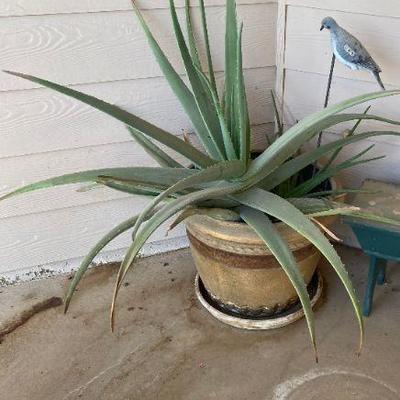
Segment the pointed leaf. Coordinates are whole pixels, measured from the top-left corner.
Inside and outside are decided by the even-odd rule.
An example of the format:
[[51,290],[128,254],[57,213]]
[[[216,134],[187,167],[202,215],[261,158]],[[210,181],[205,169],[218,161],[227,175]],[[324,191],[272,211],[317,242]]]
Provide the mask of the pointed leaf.
[[[154,55],[163,73],[169,84],[191,121],[199,138],[199,139],[206,150],[213,149],[212,141],[210,141],[208,129],[204,122],[203,117],[200,112],[195,98],[191,92],[184,83],[182,79],[174,69],[162,50],[158,44],[146,23],[135,2],[132,0],[133,8],[143,29]],[[214,149],[212,157],[218,159]]]
[[149,212],[154,209],[155,206],[174,193],[206,183],[221,180],[227,180],[238,177],[239,175],[243,173],[242,162],[238,161],[228,161],[226,162],[220,162],[206,169],[200,171],[195,174],[183,179],[170,187],[170,188],[161,193],[148,204],[141,213],[133,230],[133,236],[134,238],[141,224],[144,220]]
[[243,23],[241,23],[239,31],[237,45],[237,65],[236,69],[237,75],[235,78],[235,88],[234,92],[235,96],[235,109],[237,118],[236,127],[236,131],[232,133],[238,136],[238,140],[240,151],[240,158],[244,163],[247,168],[249,157],[249,142],[250,134],[248,121],[249,119],[246,94],[243,74],[242,55],[242,41]]
[[311,198],[324,197],[328,196],[331,197],[335,197],[339,196],[343,194],[356,193],[360,194],[361,193],[368,194],[372,194],[377,193],[377,192],[369,190],[355,189],[342,189],[338,190],[329,190],[317,192],[314,192],[307,194],[307,198]]
[[115,287],[111,311],[111,326],[114,327],[114,313],[117,296],[123,280],[141,248],[154,231],[164,222],[169,218],[186,207],[197,202],[222,197],[228,194],[233,193],[240,189],[242,186],[238,184],[226,184],[216,188],[207,188],[181,197],[166,205],[152,217],[149,220],[136,236],[134,241],[128,250],[122,263],[119,271]]
[[[249,186],[260,181],[291,156],[308,140],[322,130],[321,127],[325,129],[327,117],[331,117],[340,112],[346,109],[371,100],[400,94],[400,90],[394,90],[390,91],[382,91],[358,96],[328,107],[305,118],[289,129],[269,147],[251,164],[247,173],[242,180],[249,180]],[[366,119],[370,116],[361,114],[362,118]],[[340,114],[336,116],[340,120]]]
[[84,171],[51,178],[24,186],[12,192],[0,197],[0,201],[16,195],[33,191],[62,185],[86,182],[96,182],[100,176],[110,176],[116,179],[127,180],[135,180],[136,182],[151,185],[158,185],[169,186],[186,177],[194,174],[197,171],[184,168],[161,168],[139,167],[128,167],[124,168],[110,168]]
[[302,304],[308,327],[314,351],[317,359],[317,355],[315,335],[314,317],[310,300],[305,283],[293,254],[286,243],[275,228],[274,225],[264,213],[248,207],[242,207],[240,214],[242,218],[259,236],[265,243],[268,248],[275,257],[288,277],[296,291]]
[[272,193],[257,188],[253,188],[243,193],[230,196],[247,206],[257,209],[282,221],[314,244],[326,258],[335,270],[342,282],[351,300],[359,323],[360,331],[360,351],[362,346],[364,329],[361,310],[352,284],[347,271],[337,253],[328,240],[321,232],[308,218],[289,202]]
[[64,312],[67,313],[71,300],[80,281],[94,259],[100,252],[103,249],[114,239],[133,227],[138,217],[139,216],[135,216],[123,222],[117,226],[105,235],[90,251],[85,257],[82,261],[78,269],[74,275],[73,279],[69,287],[65,298],[64,305]]
[[185,0],[185,7],[186,27],[190,52],[190,54],[193,60],[193,63],[200,68],[201,68],[201,63],[199,58],[198,51],[196,46],[196,42],[193,30],[191,15],[190,10],[190,0]]
[[320,159],[323,155],[336,150],[353,143],[373,137],[389,135],[400,136],[400,132],[390,131],[384,131],[378,132],[374,131],[360,134],[348,137],[334,141],[304,153],[286,162],[277,169],[276,169],[263,180],[258,185],[266,190],[270,190],[277,186],[309,165]]
[[175,168],[185,168],[181,164],[176,161],[150,140],[142,133],[134,128],[128,127],[128,129],[131,135],[142,148],[161,166]]
[[278,109],[274,92],[271,89],[271,96],[274,112],[276,122],[277,126],[277,132],[276,137],[280,137],[284,132],[283,131],[283,125],[281,121],[280,115]]
[[190,82],[196,103],[200,114],[207,129],[207,134],[204,138],[199,136],[209,154],[215,159],[223,160],[225,159],[225,155],[219,123],[216,111],[210,99],[207,95],[202,83],[198,76],[196,69],[186,44],[183,33],[181,29],[175,7],[174,0],[170,0],[170,8],[172,20],[177,41],[188,78]]
[[227,156],[229,160],[235,160],[238,158],[235,151],[231,138],[231,135],[227,128],[226,122],[224,117],[223,112],[219,104],[218,99],[215,94],[211,86],[211,84],[203,72],[197,69],[197,74],[198,73],[199,77],[202,81],[205,88],[208,89],[209,96],[210,96],[213,102],[219,121],[223,139],[224,146]]
[[202,24],[203,29],[203,33],[206,49],[207,60],[208,68],[208,72],[210,79],[212,90],[218,103],[218,94],[213,64],[211,53],[209,37],[207,25],[206,11],[205,9],[204,0],[199,0]]
[[93,96],[88,95],[70,88],[42,79],[32,76],[15,72],[7,71],[3,71],[9,74],[20,77],[39,84],[87,104],[113,117],[127,125],[135,129],[169,147],[173,150],[181,154],[196,164],[201,167],[207,166],[213,164],[212,160],[194,147],[173,135],[158,127],[114,105],[108,103]]
[[172,223],[168,228],[168,232],[172,230],[181,223],[185,220],[191,216],[196,215],[206,215],[219,220],[225,221],[229,221],[240,222],[240,215],[236,212],[232,210],[227,209],[215,208],[188,207],[179,214],[179,215]]
[[[331,165],[341,152],[342,148],[337,148],[333,153],[330,158],[324,166],[323,166],[322,170],[326,169]],[[362,121],[362,119],[358,119],[350,131],[349,131],[347,136],[353,136],[356,130]],[[371,106],[368,106],[365,110],[363,114],[367,114]]]
[[[312,192],[313,189],[317,187],[322,183],[326,181],[330,178],[338,175],[342,171],[353,167],[357,165],[363,164],[383,159],[386,156],[379,156],[371,158],[355,161],[350,159],[336,165],[334,165],[323,171],[318,173],[312,178],[295,187],[288,195],[288,197],[302,197],[307,195]],[[360,157],[363,154],[359,154],[354,157]]]
[[115,190],[125,193],[133,194],[138,195],[155,197],[166,188],[158,185],[148,186],[141,184],[137,183],[133,184],[129,181],[120,180],[112,177],[103,176],[99,176],[96,180],[97,183],[108,187]]
[[[237,74],[236,67],[237,69],[237,51],[238,31],[236,11],[236,0],[226,0],[226,21],[225,44],[225,82],[224,89],[225,87],[224,100],[224,110],[227,123],[228,131],[232,133],[234,124],[234,84]],[[235,141],[234,144],[236,146]],[[239,148],[238,153],[239,155]]]

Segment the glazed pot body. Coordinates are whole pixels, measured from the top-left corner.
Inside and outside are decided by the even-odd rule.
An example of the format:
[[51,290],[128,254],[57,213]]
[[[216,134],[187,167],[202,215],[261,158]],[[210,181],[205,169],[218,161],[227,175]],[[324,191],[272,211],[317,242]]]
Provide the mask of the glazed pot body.
[[[202,215],[194,215],[187,220],[186,226],[194,261],[199,275],[205,288],[212,299],[226,308],[245,315],[273,315],[287,309],[298,300],[297,294],[285,273],[264,243],[252,229],[244,223],[223,221]],[[285,239],[293,253],[306,284],[310,282],[321,256],[319,252],[312,244],[286,225],[277,222],[276,227],[281,235]]]

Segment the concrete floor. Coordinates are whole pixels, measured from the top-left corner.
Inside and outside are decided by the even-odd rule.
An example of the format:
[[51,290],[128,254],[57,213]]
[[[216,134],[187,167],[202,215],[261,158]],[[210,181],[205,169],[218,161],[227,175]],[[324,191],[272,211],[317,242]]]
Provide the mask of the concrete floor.
[[[204,400],[209,399],[244,400],[331,400],[358,399],[385,400],[400,399],[400,269],[393,266],[388,273],[388,284],[377,288],[373,313],[366,321],[367,341],[361,358],[356,358],[357,328],[350,304],[341,286],[328,267],[321,266],[326,282],[325,298],[317,308],[316,315],[320,363],[315,365],[304,320],[282,329],[266,332],[246,332],[225,326],[212,318],[196,301],[193,288],[194,267],[188,250],[141,260],[129,274],[126,285],[121,292],[116,333],[110,334],[108,320],[108,309],[116,270],[106,266],[89,273],[74,299],[69,313],[64,315],[60,306],[38,312],[52,296],[62,296],[69,281],[65,276],[7,288],[0,288],[0,332],[10,328],[10,320],[22,325],[3,337],[0,347],[0,398],[9,400],[118,399]],[[358,252],[341,246],[339,250],[350,270],[359,293],[362,295],[368,260]]]

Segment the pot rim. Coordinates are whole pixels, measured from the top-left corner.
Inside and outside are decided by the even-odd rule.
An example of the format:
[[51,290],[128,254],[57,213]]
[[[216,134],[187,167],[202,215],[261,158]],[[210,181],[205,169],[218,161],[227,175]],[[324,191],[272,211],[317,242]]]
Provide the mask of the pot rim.
[[[240,253],[242,251],[246,252],[263,254],[270,253],[264,242],[255,231],[243,222],[229,221],[219,220],[206,215],[196,214],[186,219],[186,228],[188,232],[199,240],[212,247],[219,248],[224,248],[227,242],[235,243],[238,249],[234,252]],[[300,234],[283,222],[275,222],[275,227],[288,244],[291,250],[295,251],[310,245],[310,242]],[[332,178],[331,182],[333,190],[343,187],[337,179]],[[339,197],[343,198],[343,195],[332,197],[337,201]]]
[[[186,229],[194,236],[198,239],[206,243],[212,247],[215,247],[217,241],[237,243],[239,245],[245,245],[253,247],[261,246],[265,248],[265,243],[252,228],[243,222],[225,221],[216,219],[206,215],[195,215],[188,218],[186,224]],[[279,233],[287,240],[291,249],[294,250],[310,245],[310,242],[283,222],[279,222],[274,224]]]

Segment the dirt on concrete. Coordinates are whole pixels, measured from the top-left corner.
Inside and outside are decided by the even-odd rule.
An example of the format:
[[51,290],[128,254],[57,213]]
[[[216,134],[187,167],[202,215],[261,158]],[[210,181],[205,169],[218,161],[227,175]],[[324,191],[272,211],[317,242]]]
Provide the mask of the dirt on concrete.
[[47,310],[54,307],[58,307],[64,303],[60,297],[53,297],[40,301],[25,309],[19,313],[12,316],[12,318],[4,322],[0,328],[0,344],[4,337],[14,331],[21,326],[27,322],[35,315],[39,313]]
[[[366,322],[366,343],[361,358],[355,355],[358,338],[357,324],[349,301],[340,283],[327,265],[321,267],[329,291],[315,312],[320,363],[315,365],[305,320],[275,331],[259,332],[242,331],[222,324],[211,317],[194,298],[194,266],[188,249],[177,252],[140,260],[130,272],[120,293],[115,334],[110,332],[108,319],[116,268],[103,266],[89,273],[73,299],[69,313],[65,316],[60,306],[33,315],[14,331],[5,336],[0,348],[0,391],[7,400],[69,400],[73,399],[192,400],[225,399],[230,400],[333,400],[362,399],[385,400],[400,399],[400,343],[398,336],[400,325],[400,296],[397,290],[400,280],[400,269],[395,264],[388,269],[388,284],[377,288],[373,312]],[[15,313],[54,296],[62,298],[70,281],[65,276],[2,289],[1,297],[0,324]],[[367,259],[356,250],[340,247],[340,251],[361,297],[367,272]]]

